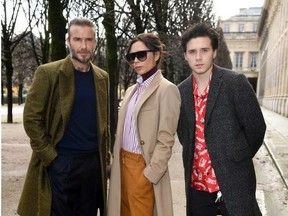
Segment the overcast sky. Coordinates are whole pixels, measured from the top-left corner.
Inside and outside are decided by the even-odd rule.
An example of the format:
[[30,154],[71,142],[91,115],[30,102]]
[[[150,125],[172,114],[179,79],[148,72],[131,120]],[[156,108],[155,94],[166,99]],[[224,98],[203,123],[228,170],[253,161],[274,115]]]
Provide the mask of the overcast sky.
[[238,14],[240,8],[259,7],[263,7],[264,3],[264,0],[214,0],[214,4],[216,16],[216,18],[217,20],[220,15],[222,20],[226,19]]

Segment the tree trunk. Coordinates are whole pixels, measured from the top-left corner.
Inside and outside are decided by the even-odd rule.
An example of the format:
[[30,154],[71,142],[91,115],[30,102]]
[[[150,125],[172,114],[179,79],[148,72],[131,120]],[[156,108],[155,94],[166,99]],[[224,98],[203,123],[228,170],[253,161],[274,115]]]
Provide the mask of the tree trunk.
[[104,24],[106,39],[106,48],[107,46],[106,53],[106,57],[107,69],[106,69],[109,74],[110,84],[110,120],[111,146],[111,150],[113,150],[113,145],[115,140],[116,126],[118,118],[118,98],[117,94],[118,80],[119,74],[117,70],[117,40],[115,34],[115,20],[114,1],[112,0],[104,0],[106,11],[104,15],[103,26]]
[[18,87],[18,105],[21,105],[23,102],[23,92],[22,94],[23,88],[23,83],[20,83]]
[[1,79],[1,105],[4,105],[5,104],[4,99],[4,83]]
[[4,55],[4,63],[6,70],[6,77],[7,81],[6,85],[7,89],[7,123],[13,123],[13,116],[12,112],[13,106],[13,98],[12,81],[13,69],[12,60],[11,43],[7,41],[5,41],[4,46],[4,51],[3,49]]
[[67,54],[66,49],[65,41],[66,29],[66,23],[67,23],[63,15],[63,5],[62,5],[60,0],[50,0],[49,3],[48,14],[49,26],[49,30],[51,34],[52,39],[51,44],[51,61],[53,61],[65,58]]

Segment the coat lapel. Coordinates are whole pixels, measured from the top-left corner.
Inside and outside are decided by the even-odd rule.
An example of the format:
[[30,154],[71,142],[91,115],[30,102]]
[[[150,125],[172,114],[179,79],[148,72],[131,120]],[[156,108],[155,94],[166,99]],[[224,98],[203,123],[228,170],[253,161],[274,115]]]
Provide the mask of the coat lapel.
[[209,121],[210,115],[213,109],[217,98],[219,93],[220,88],[222,83],[222,78],[221,80],[222,74],[223,72],[218,69],[217,66],[214,65],[213,70],[210,87],[208,96],[206,110],[205,124],[206,126]]
[[60,69],[59,74],[59,93],[61,104],[61,109],[63,118],[63,122],[65,126],[67,125],[71,111],[72,111],[74,97],[75,93],[74,68],[70,59],[70,56],[67,56],[64,63]]
[[122,100],[121,110],[127,110],[128,104],[131,98],[135,92],[137,88],[137,84],[135,84],[132,86],[126,91],[125,96],[123,102]]
[[136,120],[138,115],[138,114],[143,104],[150,96],[158,87],[160,83],[163,78],[163,77],[162,73],[158,71],[154,78],[153,79],[151,83],[141,96],[136,106],[135,110],[135,114]]
[[[92,66],[94,82],[96,99],[97,104],[95,105],[97,106],[95,111],[97,114],[97,119],[98,129],[99,129],[98,133],[102,134],[104,131],[106,126],[109,124],[107,115],[104,115],[110,111],[106,108],[110,109],[109,101],[108,99],[109,95],[109,91],[108,82],[106,85],[106,80],[104,76],[100,73],[100,69],[95,66],[91,64]],[[100,146],[103,142],[99,142]]]
[[195,118],[195,109],[194,102],[193,91],[192,78],[192,74],[186,79],[185,88],[183,88],[183,92],[181,95],[181,100],[183,100],[183,103],[181,104],[184,104],[185,110],[187,114],[188,120],[189,121],[191,126],[194,126],[192,127],[194,130]]
[[[100,74],[99,68],[98,68],[93,65],[92,66],[93,74],[95,90],[96,100],[98,105],[97,106],[97,110],[95,110],[99,113],[105,113],[107,112],[106,107],[107,101],[108,87],[105,83],[105,77]],[[98,116],[98,119],[100,119],[100,116]],[[103,104],[105,106],[100,106]],[[103,117],[105,117],[104,115]],[[100,125],[102,125],[101,123]],[[102,109],[104,110],[101,110]]]

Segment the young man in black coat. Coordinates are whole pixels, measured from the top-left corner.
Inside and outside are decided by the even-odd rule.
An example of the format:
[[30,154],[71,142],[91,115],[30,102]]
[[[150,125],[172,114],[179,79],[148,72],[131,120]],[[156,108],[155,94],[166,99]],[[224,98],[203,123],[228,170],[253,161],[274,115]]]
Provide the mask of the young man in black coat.
[[191,75],[178,86],[181,96],[181,109],[177,132],[180,142],[183,146],[183,159],[185,174],[185,184],[187,200],[187,216],[216,216],[219,207],[223,216],[257,216],[262,215],[255,197],[256,187],[256,177],[252,159],[263,143],[266,126],[260,107],[253,89],[244,75],[219,67],[213,63],[217,53],[218,45],[217,32],[205,24],[200,23],[186,30],[182,36],[182,44],[185,59],[188,63],[192,71]]

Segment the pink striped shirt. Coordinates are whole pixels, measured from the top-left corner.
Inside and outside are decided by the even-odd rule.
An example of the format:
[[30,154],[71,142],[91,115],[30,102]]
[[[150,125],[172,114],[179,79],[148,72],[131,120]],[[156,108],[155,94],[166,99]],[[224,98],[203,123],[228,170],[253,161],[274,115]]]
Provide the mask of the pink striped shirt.
[[135,118],[135,109],[138,102],[141,96],[147,88],[151,83],[156,74],[160,72],[160,70],[159,70],[143,82],[143,78],[140,76],[137,80],[137,88],[135,92],[131,98],[128,104],[128,105],[125,118],[123,136],[122,143],[122,147],[124,150],[139,154],[142,152],[141,147],[139,143],[137,128]]

